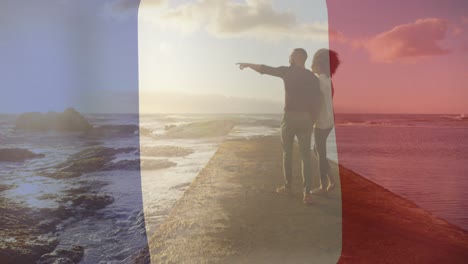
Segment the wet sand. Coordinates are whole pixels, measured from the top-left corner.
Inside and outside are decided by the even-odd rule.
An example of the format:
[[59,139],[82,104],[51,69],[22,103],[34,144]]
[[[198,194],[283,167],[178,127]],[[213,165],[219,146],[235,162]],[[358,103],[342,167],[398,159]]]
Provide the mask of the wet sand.
[[[296,144],[294,155],[294,194],[290,196],[278,195],[272,191],[282,183],[282,156],[279,136],[268,136],[251,139],[235,139],[225,141],[174,207],[167,219],[149,240],[152,263],[337,263],[423,263],[465,263],[468,258],[468,232],[434,216],[406,200],[367,180],[346,168],[332,164],[332,176],[341,180],[341,186],[327,197],[316,196],[314,205],[306,205],[302,203],[299,155]],[[142,255],[136,262],[144,262],[149,258]],[[318,176],[314,174],[315,184]]]

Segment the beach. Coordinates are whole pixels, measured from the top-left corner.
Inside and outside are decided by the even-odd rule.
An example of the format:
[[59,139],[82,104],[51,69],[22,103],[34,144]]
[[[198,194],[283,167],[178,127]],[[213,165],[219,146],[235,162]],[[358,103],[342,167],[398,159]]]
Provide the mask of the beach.
[[[363,263],[465,263],[468,258],[468,232],[441,219],[399,196],[347,169],[331,161],[331,174],[336,179],[340,179],[341,185],[332,193],[325,197],[317,196],[313,205],[302,204],[300,169],[299,161],[295,158],[293,196],[282,196],[273,192],[274,188],[282,183],[281,145],[278,135],[246,139],[234,139],[224,141],[209,162],[192,183],[161,226],[148,238],[150,255],[140,254],[135,263],[144,263],[151,259],[152,263]],[[294,154],[298,157],[297,144]]]

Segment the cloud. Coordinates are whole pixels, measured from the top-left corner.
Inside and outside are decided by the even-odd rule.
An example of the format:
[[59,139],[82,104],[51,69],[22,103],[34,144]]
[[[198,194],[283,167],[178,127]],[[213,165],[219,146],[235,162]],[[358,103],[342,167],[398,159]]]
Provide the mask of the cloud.
[[270,0],[248,0],[244,3],[234,2],[230,0],[199,0],[194,2],[183,4],[172,8],[168,8],[157,16],[152,13],[143,13],[142,17],[152,21],[154,25],[171,28],[184,32],[193,32],[199,30],[205,30],[215,36],[220,37],[240,37],[247,36],[261,38],[274,38],[274,39],[287,37],[323,41],[328,40],[328,26],[326,22],[308,23],[302,23],[298,22],[295,14],[289,11],[281,12],[274,10]]
[[446,37],[448,30],[448,23],[446,20],[435,18],[417,19],[414,23],[399,25],[388,31],[379,34],[371,38],[365,40],[354,42],[354,44],[360,45],[368,51],[372,60],[379,62],[393,62],[397,60],[412,59],[429,56],[444,55],[451,51],[440,46],[438,42],[442,40]]
[[455,27],[452,31],[452,35],[457,37],[460,39],[459,46],[459,50],[464,53],[468,53],[468,38],[467,34],[464,34],[464,32],[468,31],[468,16],[462,16],[460,19],[460,24]]
[[[350,46],[354,49],[363,49],[367,51],[374,62],[392,63],[393,62],[414,62],[424,57],[445,55],[454,52],[468,52],[468,39],[464,33],[468,30],[468,17],[460,17],[460,20],[449,22],[447,20],[438,18],[431,18],[419,19],[412,23],[404,24],[396,26],[389,30],[378,34],[372,37],[358,38],[354,38],[343,35],[339,30],[330,29],[330,41]],[[440,45],[442,40],[447,47]]]
[[462,41],[460,45],[460,50],[463,52],[468,53],[468,41]]
[[337,30],[330,28],[329,29],[329,41],[332,42],[332,41],[337,42],[345,43],[349,41],[344,35],[343,33]]
[[452,36],[461,36],[463,32],[463,28],[458,26],[456,26],[452,28],[451,33]]
[[468,24],[468,16],[462,16],[461,19],[460,18],[462,24]]

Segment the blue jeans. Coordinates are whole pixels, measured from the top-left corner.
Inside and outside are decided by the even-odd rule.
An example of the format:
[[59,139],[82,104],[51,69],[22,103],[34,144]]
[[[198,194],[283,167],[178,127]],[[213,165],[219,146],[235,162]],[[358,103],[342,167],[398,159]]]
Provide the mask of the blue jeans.
[[292,178],[292,156],[294,140],[297,136],[302,163],[302,167],[303,189],[304,193],[309,193],[311,189],[312,172],[311,157],[311,139],[313,128],[313,120],[311,115],[306,112],[285,112],[281,124],[281,139],[283,151],[283,169],[285,185],[286,188],[291,188]]

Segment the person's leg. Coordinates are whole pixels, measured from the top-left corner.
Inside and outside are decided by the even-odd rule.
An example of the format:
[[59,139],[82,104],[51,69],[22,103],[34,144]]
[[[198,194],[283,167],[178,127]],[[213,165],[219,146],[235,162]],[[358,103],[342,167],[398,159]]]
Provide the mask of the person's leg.
[[326,141],[331,129],[323,129],[315,128],[314,132],[315,146],[316,150],[317,150],[319,166],[320,180],[320,184],[322,188],[327,188],[327,183],[329,182],[327,176],[329,168],[329,163],[327,157]]
[[294,128],[291,123],[291,119],[289,115],[285,113],[282,120],[281,125],[281,140],[283,152],[283,171],[284,177],[285,187],[290,189],[292,181],[292,155],[293,145],[295,134]]
[[309,194],[311,189],[312,181],[312,175],[311,152],[311,140],[313,125],[307,115],[303,115],[305,116],[299,120],[302,124],[298,124],[300,127],[297,132],[297,135],[300,153],[301,154],[302,166],[303,188],[304,194]]
[[326,168],[325,173],[327,176],[327,177],[329,184],[327,188],[327,191],[331,191],[332,189],[336,187],[334,181],[328,172],[329,172],[330,168],[329,162],[327,156],[327,148],[326,143],[327,145],[327,139],[333,127],[332,128],[326,129],[326,131],[324,133],[325,154],[326,165],[325,170]]

